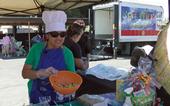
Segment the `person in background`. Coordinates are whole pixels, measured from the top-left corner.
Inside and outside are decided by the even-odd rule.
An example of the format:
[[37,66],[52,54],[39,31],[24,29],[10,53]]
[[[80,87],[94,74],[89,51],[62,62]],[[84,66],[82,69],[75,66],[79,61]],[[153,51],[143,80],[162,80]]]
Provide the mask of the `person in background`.
[[9,53],[10,45],[11,42],[9,36],[7,34],[3,37],[2,42],[2,51],[3,57],[6,57],[4,58],[9,57],[10,57]]
[[81,37],[84,32],[85,26],[85,24],[83,20],[77,20],[74,22],[73,23],[71,26],[70,25],[67,31],[67,36],[65,40],[64,45],[68,47],[72,52],[74,56],[75,62],[76,71],[77,70],[84,70],[88,69],[89,66],[87,61],[83,61],[82,57],[81,48],[77,42],[79,41]]
[[12,56],[16,53],[16,40],[14,36],[10,36],[10,42],[11,40],[10,47],[10,52]]
[[59,71],[66,70],[73,72],[75,72],[75,68],[74,59],[72,52],[66,47],[63,44],[65,39],[66,33],[65,22],[66,24],[67,17],[64,11],[44,11],[42,15],[42,19],[45,24],[45,29],[47,38],[47,42],[41,42],[34,45],[33,46],[28,54],[24,65],[22,71],[22,75],[24,79],[29,79],[28,86],[30,102],[31,104],[47,106],[52,106],[58,104],[64,103],[70,100],[70,96],[72,97],[72,95],[65,97],[65,96],[59,93],[54,91],[55,90],[51,87],[48,77]]
[[80,45],[82,53],[82,58],[83,60],[88,62],[89,60],[91,49],[91,45],[88,32],[84,32],[82,36],[78,42],[79,46]]
[[37,34],[31,39],[32,45],[43,41],[42,37],[41,36],[38,32],[34,33]]

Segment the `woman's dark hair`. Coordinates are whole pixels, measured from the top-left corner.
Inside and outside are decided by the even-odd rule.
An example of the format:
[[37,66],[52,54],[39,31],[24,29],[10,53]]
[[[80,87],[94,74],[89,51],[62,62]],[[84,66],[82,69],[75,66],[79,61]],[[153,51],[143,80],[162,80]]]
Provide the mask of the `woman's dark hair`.
[[71,37],[75,35],[79,35],[84,31],[85,27],[83,26],[81,26],[75,23],[74,23],[70,26],[69,27],[67,31],[67,37]]
[[88,55],[91,51],[91,44],[89,36],[89,33],[88,32],[84,32],[78,43],[80,46],[82,51],[82,55],[83,57],[87,57],[87,53]]

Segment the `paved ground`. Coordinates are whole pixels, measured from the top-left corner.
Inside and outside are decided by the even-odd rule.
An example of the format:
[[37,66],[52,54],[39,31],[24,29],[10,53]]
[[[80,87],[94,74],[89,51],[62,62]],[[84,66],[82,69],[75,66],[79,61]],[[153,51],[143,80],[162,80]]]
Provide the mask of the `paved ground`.
[[[28,80],[22,78],[21,73],[22,67],[25,60],[24,58],[20,59],[9,59],[3,60],[5,59],[0,59],[0,99],[0,106],[21,106],[28,105],[27,85],[27,82]],[[119,58],[117,59],[111,59],[107,60],[97,61],[90,62],[90,67],[92,67],[96,65],[101,63],[102,64],[110,65],[116,67],[120,67],[130,69],[129,58]]]

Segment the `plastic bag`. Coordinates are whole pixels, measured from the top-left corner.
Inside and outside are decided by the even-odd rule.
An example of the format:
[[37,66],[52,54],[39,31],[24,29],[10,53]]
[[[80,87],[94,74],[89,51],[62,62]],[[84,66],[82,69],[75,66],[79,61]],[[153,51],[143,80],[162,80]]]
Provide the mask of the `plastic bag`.
[[143,72],[148,74],[153,72],[152,60],[151,60],[147,57],[140,57],[138,64],[138,67],[137,67],[139,71]]

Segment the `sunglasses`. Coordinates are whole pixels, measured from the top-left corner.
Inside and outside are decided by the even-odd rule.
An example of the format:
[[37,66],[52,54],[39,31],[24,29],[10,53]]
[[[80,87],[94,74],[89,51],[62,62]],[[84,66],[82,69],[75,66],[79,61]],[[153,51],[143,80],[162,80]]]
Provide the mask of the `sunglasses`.
[[58,36],[62,37],[62,38],[66,36],[68,34],[65,32],[49,32],[49,34],[53,37],[58,37]]

